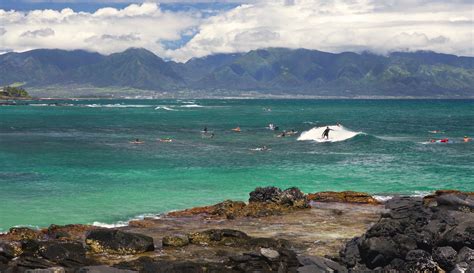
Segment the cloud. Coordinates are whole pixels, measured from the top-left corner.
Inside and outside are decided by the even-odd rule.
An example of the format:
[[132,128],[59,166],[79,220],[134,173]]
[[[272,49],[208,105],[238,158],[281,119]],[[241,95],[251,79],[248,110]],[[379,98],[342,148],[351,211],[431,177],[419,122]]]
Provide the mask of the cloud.
[[127,42],[140,41],[141,39],[138,33],[129,33],[131,34],[121,35],[116,35],[104,34],[100,36],[93,36],[86,39],[85,38],[85,42],[90,43],[96,43],[102,41],[123,41]]
[[[277,1],[237,0],[232,2],[241,4],[210,13],[200,9],[162,9],[156,1],[139,4],[131,4],[121,9],[110,7],[101,8],[93,12],[77,12],[67,8],[59,11],[46,9],[25,12],[0,10],[0,19],[3,25],[2,47],[22,51],[39,48],[85,49],[107,54],[122,51],[130,47],[144,47],[163,57],[182,61],[215,53],[243,52],[255,49],[269,47],[308,48],[332,52],[353,51],[370,51],[383,54],[397,50],[431,50],[450,54],[474,56],[474,42],[472,0],[281,0]],[[87,0],[57,0],[78,3]],[[202,0],[201,3],[217,3],[213,0]],[[161,3],[177,2],[173,0],[166,0]],[[194,1],[176,1],[190,4]],[[213,6],[205,4],[205,10]]]
[[7,31],[5,28],[0,27],[0,36],[3,36]]
[[39,48],[82,49],[108,54],[125,50],[130,47],[144,47],[160,55],[165,55],[165,50],[162,41],[178,41],[182,39],[183,35],[187,34],[199,24],[202,16],[197,12],[163,11],[157,3],[148,3],[132,4],[120,9],[107,7],[99,9],[94,12],[76,12],[68,8],[60,10],[34,10],[26,12],[0,10],[0,20],[7,31],[2,37],[2,47],[12,48],[16,51],[24,51]]
[[42,28],[44,29],[39,29],[32,31],[26,31],[21,34],[20,37],[26,37],[31,38],[54,36],[55,32],[53,29],[49,28]]
[[304,0],[286,0],[277,2],[264,1],[254,4],[247,4],[206,19],[200,24],[198,32],[184,47],[167,53],[180,61],[193,57],[225,52],[242,52],[264,47],[308,48],[332,52],[351,51],[363,51],[367,50],[382,54],[397,50],[430,50],[461,55],[474,56],[472,2],[465,0],[442,1],[437,0]]

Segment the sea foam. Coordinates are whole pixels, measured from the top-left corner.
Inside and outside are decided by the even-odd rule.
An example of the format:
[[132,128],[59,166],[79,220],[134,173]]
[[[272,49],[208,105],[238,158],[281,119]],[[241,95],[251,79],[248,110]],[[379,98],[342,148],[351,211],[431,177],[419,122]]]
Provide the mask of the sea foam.
[[[330,125],[330,126],[315,127],[309,130],[304,132],[298,137],[297,141],[304,141],[329,142],[335,142],[344,141],[351,138],[355,137],[356,135],[363,134],[363,132],[355,132],[348,129],[341,125]],[[328,127],[332,130],[329,133],[329,138],[327,139],[322,137],[323,131]]]

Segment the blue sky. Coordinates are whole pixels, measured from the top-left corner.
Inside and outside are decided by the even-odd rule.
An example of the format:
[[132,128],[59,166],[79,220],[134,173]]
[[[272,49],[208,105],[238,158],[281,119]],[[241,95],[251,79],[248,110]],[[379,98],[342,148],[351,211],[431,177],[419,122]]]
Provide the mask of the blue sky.
[[0,0],[0,52],[23,51],[39,48],[82,49],[108,54],[125,50],[129,47],[141,47],[149,49],[161,57],[181,61],[216,53],[244,52],[254,49],[270,47],[307,48],[332,52],[353,51],[357,52],[366,51],[382,54],[397,51],[430,50],[457,55],[474,56],[474,4],[469,0],[280,0],[267,1],[263,0],[206,1],[186,1],[158,0],[151,2],[129,1],[54,0],[50,1],[34,0]]
[[[91,1],[89,0],[85,1],[81,0],[59,1],[22,0],[2,0],[0,3],[0,9],[9,10],[26,11],[48,9],[61,10],[65,8],[70,8],[76,11],[93,12],[100,8],[109,7],[120,9],[124,8],[131,4],[142,3],[139,1]],[[178,2],[169,1],[160,3],[161,7],[166,10],[177,11],[182,11],[199,10],[203,11],[210,10],[228,10],[234,8],[244,2],[230,1],[201,1],[203,2],[195,1],[176,1]]]

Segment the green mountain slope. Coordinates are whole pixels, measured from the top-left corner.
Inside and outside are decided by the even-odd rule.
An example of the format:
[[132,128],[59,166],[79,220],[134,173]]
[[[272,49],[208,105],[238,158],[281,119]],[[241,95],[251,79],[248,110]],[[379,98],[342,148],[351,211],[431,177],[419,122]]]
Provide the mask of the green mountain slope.
[[474,97],[474,58],[427,52],[396,52],[386,56],[364,53],[360,54],[349,52],[335,54],[313,50],[276,48],[254,50],[246,53],[226,54],[218,54],[200,58],[194,58],[185,63],[179,63],[163,60],[148,50],[133,48],[107,56],[84,51],[37,50],[21,53],[8,53],[0,56],[0,85],[6,85],[16,82],[25,82],[27,87],[64,86],[68,85],[98,87],[119,87],[174,92],[180,90],[198,90],[205,93],[214,93],[226,90],[237,92],[256,91],[269,94],[328,96],[389,96]]

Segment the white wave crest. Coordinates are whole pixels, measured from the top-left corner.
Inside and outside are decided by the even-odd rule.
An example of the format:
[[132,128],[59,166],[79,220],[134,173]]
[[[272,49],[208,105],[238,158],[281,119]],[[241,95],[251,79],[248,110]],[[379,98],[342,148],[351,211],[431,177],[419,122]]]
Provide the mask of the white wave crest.
[[104,223],[95,221],[92,225],[95,226],[106,228],[112,228],[123,227],[128,225],[128,220],[127,222],[121,221],[111,224]]
[[86,107],[93,108],[141,108],[154,107],[151,105],[142,105],[116,104],[87,104]]
[[118,221],[114,223],[106,223],[95,221],[91,224],[94,226],[102,227],[107,228],[115,228],[127,226],[129,225],[130,221],[142,220],[146,218],[155,219],[160,219],[161,217],[160,215],[154,214],[142,214],[144,215],[139,215],[128,220],[124,221]]
[[[356,135],[363,134],[363,132],[355,132],[348,129],[341,125],[337,126],[338,125],[330,125],[330,126],[316,127],[304,132],[298,137],[297,141],[304,141],[329,142],[335,142],[344,141],[351,138],[355,137]],[[332,130],[329,133],[329,138],[327,139],[322,137],[323,131],[328,127]]]
[[187,105],[182,105],[179,107],[190,108],[199,108],[203,107],[203,106],[196,104],[185,104]]
[[161,110],[172,111],[176,111],[178,110],[165,106],[158,106],[154,109],[156,110],[160,110],[163,109]]
[[387,195],[374,195],[373,197],[378,201],[383,203],[384,202],[385,202],[393,198],[393,196]]

